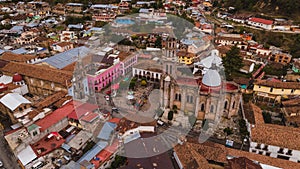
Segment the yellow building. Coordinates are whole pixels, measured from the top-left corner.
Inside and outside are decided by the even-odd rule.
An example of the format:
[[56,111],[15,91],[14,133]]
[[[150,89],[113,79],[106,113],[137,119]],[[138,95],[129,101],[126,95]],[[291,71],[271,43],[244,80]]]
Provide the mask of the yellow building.
[[256,96],[258,96],[270,98],[276,100],[280,102],[282,96],[283,97],[294,95],[300,95],[300,83],[298,82],[285,82],[277,81],[265,80],[255,81],[253,91],[255,92]]
[[177,53],[178,61],[181,63],[185,63],[183,64],[189,65],[193,63],[194,59],[194,57],[195,55],[191,53],[189,53],[185,51],[180,51]]

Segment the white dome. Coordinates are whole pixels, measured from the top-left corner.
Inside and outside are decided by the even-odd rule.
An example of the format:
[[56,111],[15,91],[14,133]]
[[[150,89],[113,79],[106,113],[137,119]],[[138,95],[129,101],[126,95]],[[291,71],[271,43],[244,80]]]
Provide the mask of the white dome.
[[215,70],[209,69],[204,75],[202,81],[203,84],[210,87],[216,87],[221,85],[221,78],[217,70]]

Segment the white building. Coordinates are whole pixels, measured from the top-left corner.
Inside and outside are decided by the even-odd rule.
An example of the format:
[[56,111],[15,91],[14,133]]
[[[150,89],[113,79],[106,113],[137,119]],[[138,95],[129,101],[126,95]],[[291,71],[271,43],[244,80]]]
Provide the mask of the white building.
[[273,22],[272,20],[268,20],[260,18],[249,18],[247,21],[248,25],[250,25],[256,27],[262,28],[264,29],[271,30],[273,26]]

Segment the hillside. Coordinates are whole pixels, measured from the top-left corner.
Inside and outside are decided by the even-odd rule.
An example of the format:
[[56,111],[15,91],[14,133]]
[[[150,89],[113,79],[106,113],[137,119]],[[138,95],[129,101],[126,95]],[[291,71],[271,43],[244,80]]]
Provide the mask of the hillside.
[[235,12],[254,12],[258,14],[262,13],[267,17],[284,17],[292,19],[295,21],[300,22],[300,5],[299,0],[215,0],[214,5],[221,7],[231,7],[229,6],[235,7]]

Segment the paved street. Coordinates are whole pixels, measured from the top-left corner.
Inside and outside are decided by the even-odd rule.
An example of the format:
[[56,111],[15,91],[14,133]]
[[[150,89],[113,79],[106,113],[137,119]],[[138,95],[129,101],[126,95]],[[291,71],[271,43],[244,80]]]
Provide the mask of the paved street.
[[18,165],[16,157],[15,158],[13,154],[10,150],[5,139],[2,131],[0,131],[0,160],[4,163],[4,167],[7,169],[20,169],[19,165]]

